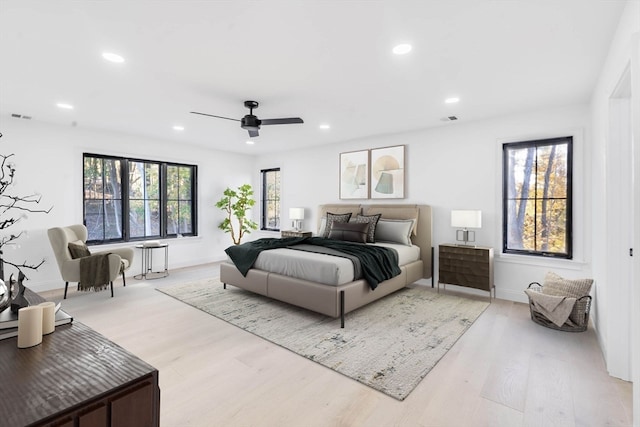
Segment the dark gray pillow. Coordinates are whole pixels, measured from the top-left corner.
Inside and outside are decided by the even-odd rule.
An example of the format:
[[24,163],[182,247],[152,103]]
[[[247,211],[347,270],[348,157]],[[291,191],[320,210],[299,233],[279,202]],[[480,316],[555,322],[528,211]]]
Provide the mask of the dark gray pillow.
[[341,214],[336,214],[327,212],[326,216],[327,218],[326,222],[326,226],[322,237],[328,237],[331,231],[332,227],[334,223],[348,223],[352,215],[351,213]]
[[79,240],[68,244],[68,248],[70,252],[72,258],[75,259],[90,256],[91,254],[88,248],[84,242]]
[[328,238],[333,239],[361,243],[367,243],[367,231],[369,227],[369,223],[334,223],[330,232]]
[[367,243],[375,243],[375,234],[376,226],[382,214],[376,214],[374,215],[358,215],[352,222],[359,223],[368,223],[369,225],[367,236]]

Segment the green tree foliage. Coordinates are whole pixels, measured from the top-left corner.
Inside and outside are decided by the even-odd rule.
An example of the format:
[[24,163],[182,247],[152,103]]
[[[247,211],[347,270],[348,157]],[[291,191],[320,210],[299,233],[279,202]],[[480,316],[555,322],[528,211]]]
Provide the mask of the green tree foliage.
[[241,239],[252,230],[257,229],[257,223],[247,218],[247,212],[251,207],[255,205],[255,201],[252,197],[254,193],[250,184],[245,184],[238,187],[237,191],[228,188],[224,191],[223,196],[216,204],[216,206],[226,212],[227,216],[217,227],[226,232],[230,233],[234,244],[237,245],[241,243]]

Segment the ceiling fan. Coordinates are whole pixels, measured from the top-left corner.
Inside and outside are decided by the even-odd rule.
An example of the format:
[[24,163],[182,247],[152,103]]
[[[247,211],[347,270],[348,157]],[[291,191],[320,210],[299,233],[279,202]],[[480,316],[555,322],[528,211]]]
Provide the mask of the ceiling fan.
[[259,103],[255,101],[245,101],[243,105],[251,111],[241,119],[236,119],[193,111],[190,113],[195,114],[241,122],[241,128],[248,130],[248,132],[250,137],[255,137],[259,136],[259,132],[260,126],[265,125],[292,124],[299,124],[304,123],[300,117],[288,118],[266,119],[262,120],[253,114],[253,109],[258,108]]

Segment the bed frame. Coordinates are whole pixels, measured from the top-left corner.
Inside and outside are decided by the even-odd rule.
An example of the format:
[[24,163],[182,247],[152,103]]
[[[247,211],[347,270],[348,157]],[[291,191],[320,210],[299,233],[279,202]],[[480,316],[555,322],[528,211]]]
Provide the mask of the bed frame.
[[257,269],[251,269],[244,277],[231,262],[223,262],[220,267],[220,278],[225,288],[229,284],[262,295],[323,314],[335,318],[341,317],[341,328],[344,328],[345,314],[392,293],[422,278],[431,278],[433,288],[433,277],[432,218],[431,207],[426,205],[396,204],[373,205],[347,204],[334,204],[319,206],[318,227],[326,212],[339,213],[351,212],[354,216],[358,214],[368,215],[382,213],[382,218],[393,219],[404,219],[417,218],[417,222],[411,237],[412,243],[420,247],[422,258],[401,267],[401,274],[380,283],[375,290],[371,290],[368,283],[362,279],[336,286],[328,285],[286,276]]

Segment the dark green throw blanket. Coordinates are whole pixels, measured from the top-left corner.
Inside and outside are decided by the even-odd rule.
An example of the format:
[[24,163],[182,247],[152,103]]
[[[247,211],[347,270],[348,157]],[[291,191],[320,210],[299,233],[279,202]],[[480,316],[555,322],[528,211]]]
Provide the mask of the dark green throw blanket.
[[303,243],[322,246],[337,250],[357,257],[360,261],[362,269],[363,277],[369,284],[371,289],[375,289],[381,281],[387,280],[398,275],[401,271],[398,265],[397,253],[392,249],[376,246],[317,237],[301,238],[295,237],[291,238],[265,238],[230,247],[224,250],[244,277],[254,263],[260,253],[264,250],[283,248]]
[[82,291],[87,291],[92,289],[96,291],[106,289],[110,283],[110,272],[109,257],[110,253],[104,253],[100,254],[96,254],[80,258],[80,279],[79,286]]

